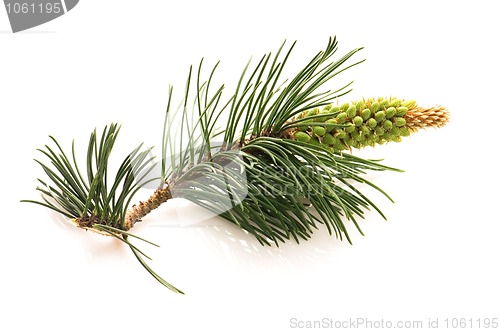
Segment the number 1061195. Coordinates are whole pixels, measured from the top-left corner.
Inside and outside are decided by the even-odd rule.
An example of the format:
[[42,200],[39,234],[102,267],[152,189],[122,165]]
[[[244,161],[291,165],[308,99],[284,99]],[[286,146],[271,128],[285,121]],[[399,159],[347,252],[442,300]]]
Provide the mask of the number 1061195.
[[11,3],[6,3],[6,7],[8,14],[14,13],[15,14],[60,14],[63,10],[61,3],[41,3],[37,4],[33,3],[20,3],[15,2]]

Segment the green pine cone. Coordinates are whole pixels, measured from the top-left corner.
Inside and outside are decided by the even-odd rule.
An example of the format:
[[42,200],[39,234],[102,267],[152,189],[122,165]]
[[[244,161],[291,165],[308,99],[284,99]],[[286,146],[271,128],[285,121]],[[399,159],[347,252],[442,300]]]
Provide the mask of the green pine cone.
[[[312,110],[302,112],[296,119],[304,119],[290,130],[287,137],[303,142],[318,145],[334,151],[339,151],[353,148],[358,148],[391,142],[400,142],[402,138],[408,136],[418,128],[424,126],[423,119],[431,126],[439,126],[447,122],[447,114],[437,108],[429,110],[435,118],[436,124],[429,122],[428,117],[417,118],[422,111],[413,100],[403,100],[396,98],[371,98],[345,103],[340,106],[327,105],[321,110],[317,108]],[[307,119],[319,115],[322,117]],[[308,123],[316,123],[309,126]],[[323,123],[325,125],[317,125]]]

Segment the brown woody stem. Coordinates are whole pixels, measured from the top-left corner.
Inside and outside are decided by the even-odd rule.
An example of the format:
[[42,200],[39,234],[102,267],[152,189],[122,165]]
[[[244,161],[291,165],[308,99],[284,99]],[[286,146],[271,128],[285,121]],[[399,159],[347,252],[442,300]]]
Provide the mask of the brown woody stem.
[[133,205],[131,209],[127,213],[125,219],[123,228],[127,231],[133,227],[136,222],[140,222],[142,218],[148,214],[153,210],[157,208],[163,203],[167,201],[172,198],[172,195],[169,186],[165,188],[161,189],[157,189],[150,197],[147,201],[141,202],[137,205]]

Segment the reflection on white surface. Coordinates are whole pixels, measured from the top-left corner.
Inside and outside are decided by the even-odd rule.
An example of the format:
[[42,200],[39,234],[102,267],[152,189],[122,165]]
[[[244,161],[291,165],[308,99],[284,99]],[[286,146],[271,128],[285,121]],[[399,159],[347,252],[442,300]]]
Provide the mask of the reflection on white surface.
[[80,248],[79,252],[90,260],[104,260],[112,258],[117,255],[123,254],[125,247],[119,240],[90,231],[79,228],[64,216],[51,210],[48,211],[50,219],[60,230],[57,235],[70,239],[76,244],[74,249]]
[[[288,266],[295,265],[301,262],[314,262],[318,263],[331,261],[342,247],[350,246],[346,241],[342,242],[329,235],[327,229],[322,225],[318,225],[318,229],[309,241],[302,240],[299,245],[293,240],[283,243],[278,248],[273,242],[268,246],[261,245],[253,236],[226,220],[213,214],[205,209],[183,199],[175,199],[168,202],[145,218],[140,231],[145,234],[151,234],[160,241],[162,237],[169,237],[176,233],[179,237],[186,235],[197,239],[197,244],[232,263],[244,265],[249,269],[267,269],[271,267]],[[355,227],[349,227],[353,238],[357,237]]]

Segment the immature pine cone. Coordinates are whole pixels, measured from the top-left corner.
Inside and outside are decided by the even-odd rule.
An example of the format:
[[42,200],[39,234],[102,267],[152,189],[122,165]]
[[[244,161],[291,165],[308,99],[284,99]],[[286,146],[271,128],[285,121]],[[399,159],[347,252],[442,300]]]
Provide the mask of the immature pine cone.
[[304,142],[319,145],[335,151],[372,146],[389,142],[400,142],[403,136],[407,136],[421,128],[430,127],[440,127],[446,124],[449,118],[449,113],[444,107],[438,106],[430,108],[423,108],[417,105],[414,100],[402,100],[395,98],[371,98],[344,104],[340,106],[327,105],[323,110],[316,109],[303,112],[293,120],[302,120],[286,134],[289,138]]

